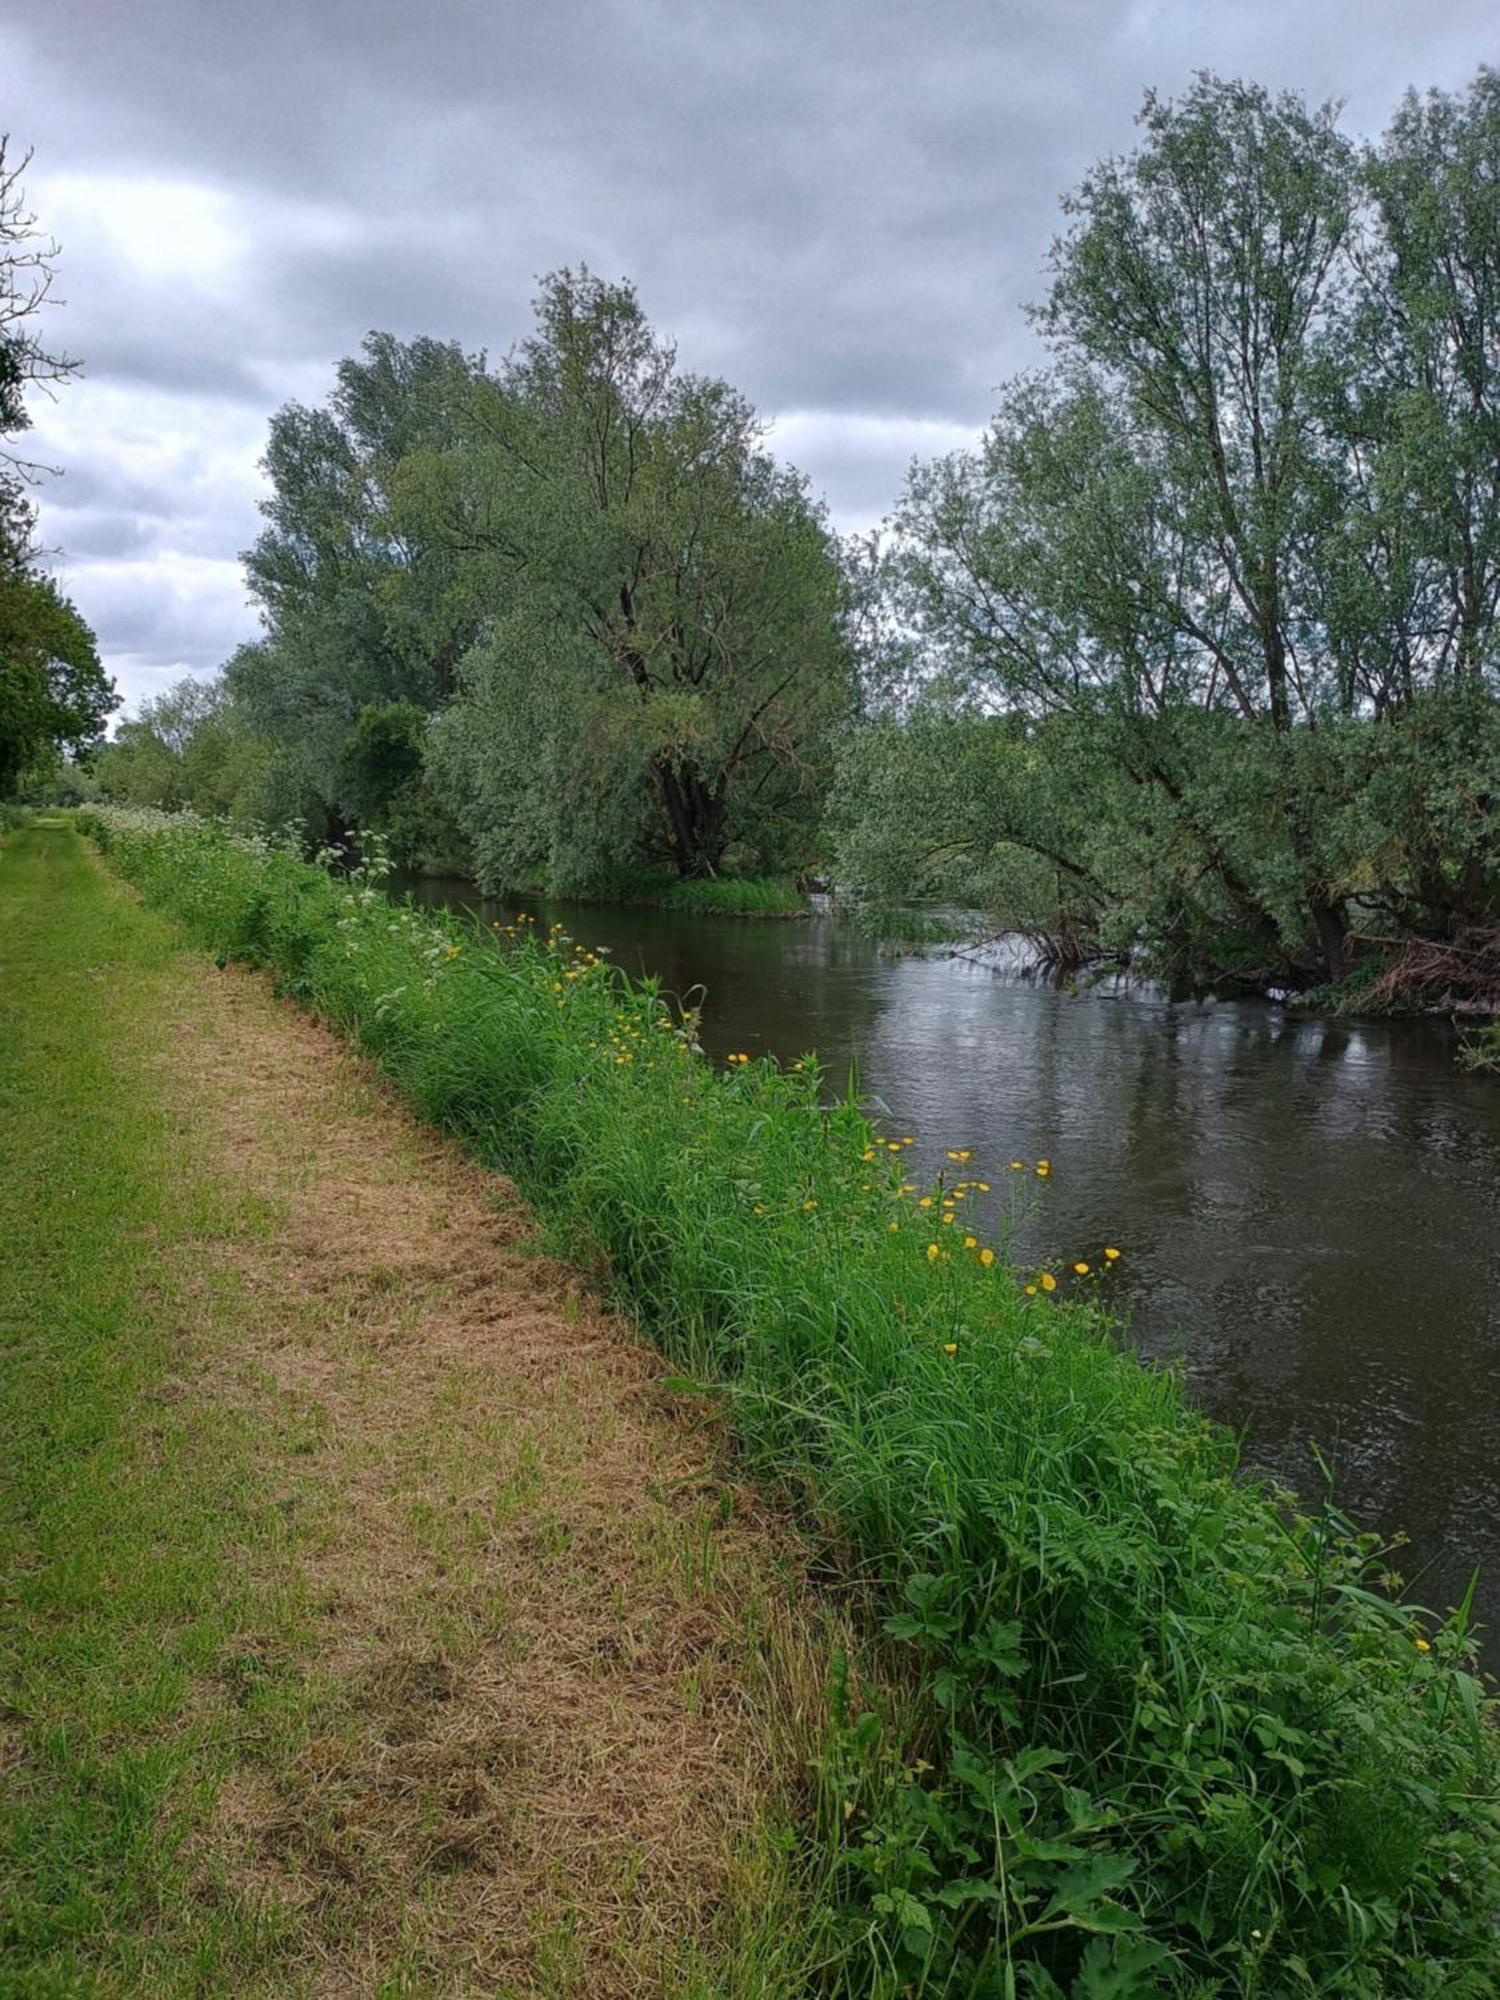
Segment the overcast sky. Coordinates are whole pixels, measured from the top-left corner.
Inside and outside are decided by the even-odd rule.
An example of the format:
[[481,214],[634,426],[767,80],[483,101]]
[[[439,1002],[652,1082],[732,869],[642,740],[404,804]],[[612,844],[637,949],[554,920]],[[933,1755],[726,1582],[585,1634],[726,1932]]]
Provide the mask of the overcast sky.
[[49,340],[84,358],[85,372],[50,406],[34,398],[34,451],[65,471],[45,492],[42,531],[130,706],[186,672],[209,673],[255,628],[237,557],[253,538],[268,416],[289,397],[316,401],[370,328],[451,338],[499,354],[526,333],[537,275],[568,262],[634,280],[653,323],[676,338],[684,365],[729,377],[774,423],[773,446],[808,473],[843,527],[870,525],[893,504],[908,460],[969,440],[989,414],[996,384],[1033,357],[1022,305],[1039,297],[1060,197],[1101,153],[1127,148],[1145,87],[1176,93],[1202,67],[1343,100],[1348,130],[1378,133],[1406,85],[1457,87],[1500,52],[1497,0],[759,0],[53,0],[35,9],[0,0],[0,129],[36,152],[26,191],[63,253]]

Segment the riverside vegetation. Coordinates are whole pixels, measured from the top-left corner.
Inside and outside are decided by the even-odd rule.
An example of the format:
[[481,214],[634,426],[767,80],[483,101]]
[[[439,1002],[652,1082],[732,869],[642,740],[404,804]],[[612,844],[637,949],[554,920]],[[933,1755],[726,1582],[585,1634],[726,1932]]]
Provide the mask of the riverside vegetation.
[[1014,1271],[985,1222],[986,1166],[953,1148],[954,1177],[922,1190],[903,1179],[904,1135],[883,1135],[852,1100],[826,1102],[816,1062],[707,1064],[690,1022],[560,932],[500,931],[392,905],[370,878],[338,879],[271,845],[186,817],[109,810],[87,821],[115,867],[216,957],[267,966],[284,989],[363,1046],[420,1111],[518,1179],[567,1253],[594,1269],[670,1358],[673,1388],[726,1409],[746,1465],[793,1498],[822,1547],[825,1575],[900,1662],[901,1699],[866,1700],[856,1678],[835,1676],[817,1784],[839,1809],[817,1823],[833,1938],[823,1983],[844,1994],[983,1996],[1489,1996],[1500,1979],[1500,1768],[1461,1608],[1444,1620],[1394,1600],[1383,1550],[1325,1505],[1309,1508],[1240,1476],[1234,1440],[1188,1407],[1177,1379],[1121,1353],[1088,1286],[1112,1245],[1093,1246],[1062,1273]]
[[488,892],[603,893],[623,869],[699,879],[817,875],[864,904],[976,905],[1059,967],[1128,963],[1180,986],[1303,993],[1357,1011],[1500,1007],[1500,732],[1495,625],[1500,573],[1500,75],[1484,69],[1464,91],[1407,97],[1378,145],[1341,134],[1334,108],[1205,75],[1175,102],[1148,95],[1135,152],[1098,163],[1069,197],[1040,307],[1046,366],[1008,384],[978,446],[917,467],[875,539],[843,541],[732,387],[684,372],[629,286],[566,270],[543,281],[534,332],[496,366],[439,341],[372,336],[319,408],[289,405],[271,423],[265,529],[245,560],[265,628],[207,692],[190,684],[148,702],[97,762],[97,784],[117,802],[191,806],[340,839],[350,823],[382,829],[403,860],[471,871]]

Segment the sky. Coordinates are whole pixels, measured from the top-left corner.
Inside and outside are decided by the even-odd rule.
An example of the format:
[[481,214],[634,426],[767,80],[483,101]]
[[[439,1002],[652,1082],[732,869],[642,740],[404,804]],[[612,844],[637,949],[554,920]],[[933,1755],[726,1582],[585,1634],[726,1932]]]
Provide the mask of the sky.
[[85,364],[50,404],[33,394],[29,452],[61,472],[42,487],[42,537],[131,709],[185,674],[210,675],[258,627],[238,558],[256,536],[268,418],[289,399],[317,402],[370,329],[439,336],[498,356],[527,333],[538,276],[567,263],[630,279],[684,366],[733,381],[770,422],[772,448],[805,471],[843,530],[873,526],[895,503],[909,462],[970,442],[991,413],[999,383],[1038,356],[1023,308],[1041,297],[1061,198],[1101,155],[1128,149],[1145,89],[1176,95],[1204,68],[1343,103],[1346,130],[1376,136],[1407,86],[1457,88],[1500,53],[1500,0],[668,0],[51,0],[42,9],[0,0],[0,122],[14,157],[29,147],[28,204],[61,248],[45,339]]

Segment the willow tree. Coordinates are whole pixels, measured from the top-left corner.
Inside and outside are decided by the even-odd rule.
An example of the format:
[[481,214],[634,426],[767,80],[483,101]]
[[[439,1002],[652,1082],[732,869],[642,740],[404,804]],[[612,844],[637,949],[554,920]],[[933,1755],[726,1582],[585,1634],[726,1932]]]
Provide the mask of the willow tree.
[[451,343],[371,334],[359,356],[339,363],[333,392],[324,406],[287,405],[273,417],[264,465],[271,489],[261,508],[266,526],[244,558],[248,587],[262,614],[263,636],[236,652],[225,670],[240,721],[270,745],[285,776],[280,788],[289,807],[328,814],[334,825],[358,816],[366,793],[344,781],[363,714],[398,704],[433,711],[451,694],[457,660],[473,639],[475,626],[460,615],[445,550],[393,521],[389,496],[399,466],[414,450],[452,435],[455,405],[480,362]]
[[733,849],[760,865],[799,864],[811,854],[829,769],[831,733],[854,699],[842,576],[831,534],[800,477],[771,458],[753,410],[727,383],[679,371],[674,350],[652,332],[632,287],[565,270],[544,280],[534,336],[471,388],[463,437],[407,460],[396,516],[467,560],[462,594],[482,623],[481,639],[460,670],[461,696],[439,725],[440,753],[494,876],[517,876],[540,862],[560,881],[599,874],[613,863],[655,859],[684,876],[714,876]]
[[1051,292],[1036,316],[1054,351],[1048,372],[1010,387],[979,450],[916,470],[897,518],[896,600],[948,705],[1011,713],[1048,737],[1100,804],[1092,824],[997,826],[997,840],[1062,837],[1120,910],[1116,933],[1298,981],[1341,975],[1354,910],[1440,930],[1454,921],[1459,880],[1472,917],[1500,901],[1492,793],[1498,454],[1492,413],[1500,274],[1500,133],[1494,79],[1484,76],[1464,100],[1409,101],[1380,151],[1363,155],[1337,131],[1332,108],[1205,76],[1178,102],[1147,96],[1138,150],[1098,165],[1064,206],[1071,224],[1054,249]]

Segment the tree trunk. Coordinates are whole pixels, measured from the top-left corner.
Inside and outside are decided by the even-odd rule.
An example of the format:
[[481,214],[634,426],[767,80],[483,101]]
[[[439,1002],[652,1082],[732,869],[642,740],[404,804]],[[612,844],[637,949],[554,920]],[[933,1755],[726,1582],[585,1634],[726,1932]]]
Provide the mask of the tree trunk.
[[1345,942],[1347,931],[1347,914],[1342,905],[1315,893],[1310,900],[1310,911],[1318,947],[1330,980],[1336,982],[1343,978],[1347,969]]
[[683,878],[715,877],[726,845],[724,799],[690,767],[674,760],[660,757],[652,768],[668,826],[668,847],[675,870]]

